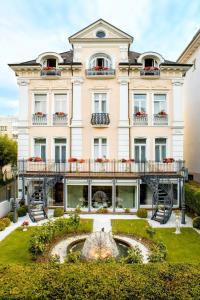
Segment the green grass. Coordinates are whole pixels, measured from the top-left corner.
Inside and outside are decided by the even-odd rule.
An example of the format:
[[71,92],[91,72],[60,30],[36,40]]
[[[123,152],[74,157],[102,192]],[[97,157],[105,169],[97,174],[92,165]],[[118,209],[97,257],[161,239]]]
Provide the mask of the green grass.
[[[31,256],[28,250],[30,237],[36,231],[38,227],[34,227],[28,227],[27,231],[23,232],[21,228],[18,228],[14,231],[2,241],[0,243],[0,264],[20,264],[24,265],[33,263]],[[80,219],[80,224],[79,228],[80,232],[84,229],[85,232],[89,232],[92,231],[93,224],[93,220],[87,219],[82,219],[81,221]]]
[[29,227],[27,231],[23,232],[21,228],[19,228],[14,231],[2,241],[0,243],[0,264],[23,264],[23,265],[32,263],[31,262],[31,256],[28,251],[28,247],[31,234],[36,230],[37,230],[37,227]]
[[[166,246],[168,251],[167,260],[168,262],[179,263],[200,263],[200,235],[196,231],[191,228],[181,228],[181,234],[179,235],[174,234],[176,228],[155,228],[156,233],[154,239],[163,241]],[[145,220],[112,220],[113,233],[118,233],[131,234],[143,237],[149,238],[146,232],[146,227],[148,226],[148,222]]]

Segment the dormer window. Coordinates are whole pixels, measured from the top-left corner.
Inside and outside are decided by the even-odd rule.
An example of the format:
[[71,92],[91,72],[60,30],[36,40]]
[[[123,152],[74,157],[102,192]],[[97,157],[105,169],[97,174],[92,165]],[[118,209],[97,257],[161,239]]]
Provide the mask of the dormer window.
[[111,59],[108,55],[104,54],[95,54],[90,60],[89,66],[90,64],[90,69],[95,69],[93,68],[102,69],[108,69],[112,67],[112,64]]
[[142,68],[140,71],[140,75],[143,76],[155,76],[159,77],[160,75],[160,64],[164,62],[164,58],[159,54],[155,52],[145,52],[138,57],[137,62],[141,64],[142,64]]
[[144,61],[144,67],[158,67],[158,64],[156,60],[152,58],[146,58]]
[[46,65],[47,67],[51,67],[56,68],[56,59],[52,58],[50,58],[46,60]]

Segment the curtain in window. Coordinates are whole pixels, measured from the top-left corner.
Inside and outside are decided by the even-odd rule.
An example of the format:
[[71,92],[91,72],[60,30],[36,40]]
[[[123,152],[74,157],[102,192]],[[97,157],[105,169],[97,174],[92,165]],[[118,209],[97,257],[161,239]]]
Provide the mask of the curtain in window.
[[154,97],[154,113],[157,114],[161,112],[161,111],[165,111],[166,113],[166,95],[164,94],[155,94]]
[[46,114],[46,109],[47,99],[47,95],[43,94],[36,94],[34,95],[35,101],[35,113],[37,112],[41,112],[45,114]]
[[136,114],[138,112],[146,112],[146,94],[135,94],[134,97],[134,114]]
[[62,112],[66,113],[67,111],[67,94],[56,94],[54,95],[55,103],[55,112]]

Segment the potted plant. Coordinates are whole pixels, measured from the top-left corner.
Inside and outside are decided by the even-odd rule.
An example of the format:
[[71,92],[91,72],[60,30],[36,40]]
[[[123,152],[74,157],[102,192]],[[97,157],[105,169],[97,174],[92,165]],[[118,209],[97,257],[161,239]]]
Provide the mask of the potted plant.
[[163,161],[163,163],[173,163],[174,161],[174,159],[172,158],[164,158]]
[[60,117],[64,117],[66,114],[63,112],[55,112],[55,116],[56,115]]

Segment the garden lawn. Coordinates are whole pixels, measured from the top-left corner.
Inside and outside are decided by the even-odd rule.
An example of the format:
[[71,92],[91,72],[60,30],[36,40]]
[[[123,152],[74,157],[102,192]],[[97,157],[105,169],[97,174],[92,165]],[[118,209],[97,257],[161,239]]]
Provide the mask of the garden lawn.
[[[181,263],[200,263],[200,236],[194,229],[190,228],[181,228],[181,234],[179,235],[174,234],[176,228],[155,228],[156,233],[154,239],[163,241],[166,246],[168,251],[167,260],[168,262]],[[149,238],[146,232],[146,227],[150,226],[146,220],[112,220],[112,227],[115,234],[119,233],[123,234],[131,234],[142,237]]]
[[[33,262],[31,257],[32,257],[28,250],[30,238],[32,234],[36,231],[38,227],[36,226],[33,227],[29,226],[27,231],[23,232],[21,228],[18,228],[9,235],[2,241],[0,243],[0,264],[20,264],[24,265],[28,264],[32,264]],[[91,232],[92,230],[93,224],[93,220],[85,219],[81,219],[79,228],[80,232],[85,229],[85,232]]]

